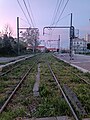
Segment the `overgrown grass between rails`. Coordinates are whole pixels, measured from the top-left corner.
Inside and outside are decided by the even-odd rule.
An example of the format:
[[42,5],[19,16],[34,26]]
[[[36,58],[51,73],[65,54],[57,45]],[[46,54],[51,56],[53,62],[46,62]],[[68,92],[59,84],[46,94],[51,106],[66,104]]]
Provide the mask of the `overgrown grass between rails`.
[[46,64],[42,63],[41,62],[40,72],[41,70],[40,74],[41,72],[40,90],[40,102],[36,110],[37,111],[33,113],[33,116],[38,117],[54,116],[67,115],[71,115],[70,109],[69,108],[66,102],[62,96],[62,95],[58,89],[56,84],[55,84],[50,72]]
[[[52,68],[54,72],[57,77],[57,78],[62,84],[66,84],[74,91],[81,102],[83,106],[88,114],[87,117],[90,117],[90,86],[88,85],[79,78],[73,74],[72,75],[72,71],[75,71],[76,74],[82,76],[80,77],[84,77],[84,79],[88,81],[89,79],[90,81],[89,76],[90,76],[89,73],[85,74],[81,72],[80,72],[76,69],[70,66],[69,68],[69,66],[65,64],[65,67],[64,67],[60,65],[61,63],[64,64],[60,61],[61,60],[57,61],[53,58],[49,58],[49,61]],[[66,67],[67,69],[64,68]],[[49,57],[51,57],[50,55]]]
[[[4,96],[2,97],[0,97],[0,108],[2,106],[2,102],[3,104],[4,102],[8,96],[15,87],[17,83],[18,83],[21,78],[21,74],[23,76],[25,73],[29,68],[30,67],[31,67],[33,63],[34,63],[38,56],[36,57],[35,57],[32,59],[27,61],[27,63],[25,60],[25,64],[24,64],[19,68],[16,69],[7,75],[1,77],[0,82],[0,96]],[[26,68],[28,69],[25,69]]]
[[[6,110],[4,114],[3,112],[2,118],[1,120],[7,119],[4,117],[6,116],[4,115],[9,116],[8,113],[9,115],[11,110],[12,111],[11,113],[10,120],[14,119],[18,117],[22,117],[23,118],[24,116],[33,117],[43,117],[48,116],[67,115],[71,115],[70,109],[69,108],[63,97],[57,87],[51,76],[50,71],[49,71],[47,66],[45,63],[45,59],[49,60],[49,62],[55,74],[62,84],[67,84],[77,95],[79,99],[82,103],[89,115],[90,109],[90,91],[89,86],[84,83],[85,82],[80,82],[80,79],[78,79],[69,71],[74,71],[74,69],[77,74],[84,76],[84,74],[83,74],[77,70],[68,65],[65,64],[65,63],[58,61],[53,57],[49,54],[44,54],[46,55],[43,55],[41,60],[40,61],[41,66],[40,67],[40,96],[37,98],[33,96],[33,92],[32,90],[36,77],[37,71],[37,67],[33,68],[33,72],[27,77],[30,79],[25,80],[24,84],[14,97],[14,98],[9,105],[9,106]],[[69,69],[66,70],[63,66],[63,65]],[[29,64],[27,65],[31,65],[33,62],[33,61]],[[15,76],[13,72],[11,75],[14,76]],[[20,111],[20,115],[17,113],[19,113],[19,109]],[[23,113],[23,115],[21,115],[21,113]],[[7,81],[7,79],[4,80]],[[22,111],[21,111],[20,109],[22,109]],[[9,119],[8,116],[7,118]],[[14,113],[16,114],[13,114]]]
[[74,90],[77,95],[77,96],[81,102],[83,106],[88,114],[89,118],[90,116],[90,88],[87,84],[85,85],[81,84],[77,84],[77,85],[73,87]]
[[13,120],[18,118],[19,117],[23,118],[24,117],[26,116],[26,118],[29,114],[29,118],[31,116],[29,108],[30,103],[31,104],[33,97],[33,93],[32,89],[33,91],[33,86],[35,82],[36,77],[35,75],[37,70],[35,66],[32,70],[32,72],[28,75],[26,80],[24,82],[22,86],[21,84],[21,88],[17,91],[15,95],[11,101],[11,103],[10,103],[5,111],[5,112],[2,113],[0,120]]

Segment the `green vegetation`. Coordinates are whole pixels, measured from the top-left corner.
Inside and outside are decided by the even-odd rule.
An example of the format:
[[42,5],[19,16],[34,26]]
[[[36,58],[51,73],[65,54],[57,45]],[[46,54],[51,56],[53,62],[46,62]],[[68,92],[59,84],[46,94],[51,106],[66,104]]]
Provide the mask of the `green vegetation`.
[[36,111],[33,116],[35,115],[35,117],[43,117],[50,116],[54,116],[67,115],[65,114],[70,115],[70,110],[66,102],[62,96],[58,88],[57,87],[56,83],[54,81],[52,76],[50,76],[50,70],[49,72],[48,67],[48,66],[44,64],[46,63],[42,63],[41,66],[41,75],[40,90],[40,97],[41,99],[39,104],[36,110]]
[[[65,115],[72,116],[70,109],[62,95],[60,90],[58,88],[56,83],[53,79],[46,63],[46,60],[48,60],[57,78],[62,85],[62,86],[65,84],[75,93],[85,109],[87,113],[87,116],[85,117],[90,117],[90,86],[86,84],[79,78],[73,74],[71,73],[73,72],[77,73],[76,74],[86,78],[84,79],[89,81],[90,75],[89,73],[85,74],[73,67],[59,60],[56,60],[56,58],[52,57],[50,53],[47,53],[41,56],[38,56],[30,60],[28,60],[19,67],[21,68],[18,68],[12,72],[8,75],[4,77],[2,77],[2,86],[0,90],[1,91],[0,95],[2,96],[0,99],[2,104],[4,100],[3,96],[5,96],[2,91],[5,90],[3,86],[6,86],[6,90],[10,88],[11,87],[7,87],[7,83],[8,84],[10,85],[10,81],[8,81],[8,78],[19,78],[34,62],[34,61],[37,57],[39,58],[40,68],[40,81],[39,94],[41,94],[37,97],[36,98],[33,94],[33,87],[35,82],[37,71],[37,65],[34,66],[31,72],[27,77],[20,89],[18,90],[5,111],[5,112],[2,113],[0,120],[11,120],[16,119],[20,117],[22,120],[25,116],[26,118],[37,117],[43,117],[56,116]],[[18,80],[16,79],[15,79],[16,81]],[[12,81],[11,84],[13,84]]]
[[22,64],[20,66],[15,69],[11,72],[4,76],[0,77],[0,105],[1,107],[3,103],[7,98],[8,96],[15,87],[20,80],[24,75],[26,72],[31,66],[34,62],[36,58],[33,58],[26,60],[25,61],[18,64]]
[[62,84],[62,85],[66,84],[71,88],[73,92],[75,92],[78,98],[82,104],[82,105],[85,109],[88,115],[86,116],[89,117],[90,117],[90,86],[88,85],[82,80],[72,73],[73,72],[85,79],[86,81],[90,82],[90,73],[85,73],[85,74],[73,67],[72,67],[65,63],[59,60],[55,61],[57,60],[54,58],[51,59],[51,56],[49,59],[49,63],[51,64],[51,68],[52,67],[54,72],[57,77],[57,78]]
[[[9,36],[9,38],[7,34],[4,34],[2,39],[0,36],[0,56],[15,56],[19,54],[17,54],[18,50],[18,46],[17,39],[16,41],[13,37]],[[19,44],[20,48],[20,52],[23,53],[26,51],[26,43],[22,41],[20,41]]]

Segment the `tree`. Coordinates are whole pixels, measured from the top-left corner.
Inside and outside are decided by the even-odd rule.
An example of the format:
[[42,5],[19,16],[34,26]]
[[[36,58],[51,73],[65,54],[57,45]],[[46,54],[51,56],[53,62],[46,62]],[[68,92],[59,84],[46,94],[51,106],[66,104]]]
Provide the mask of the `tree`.
[[36,46],[37,46],[41,43],[37,40],[39,40],[39,32],[38,28],[30,28],[26,29],[27,30],[23,33],[22,34],[22,35],[25,41],[26,41],[29,45],[30,43],[33,48],[33,52],[36,48]]
[[0,49],[0,53],[3,55],[7,54],[7,55],[12,53],[12,48],[9,38],[6,34],[4,34],[3,39],[0,40],[1,42]]
[[6,34],[8,36],[12,36],[13,34],[13,30],[9,24],[6,24],[4,27],[3,31],[5,35]]

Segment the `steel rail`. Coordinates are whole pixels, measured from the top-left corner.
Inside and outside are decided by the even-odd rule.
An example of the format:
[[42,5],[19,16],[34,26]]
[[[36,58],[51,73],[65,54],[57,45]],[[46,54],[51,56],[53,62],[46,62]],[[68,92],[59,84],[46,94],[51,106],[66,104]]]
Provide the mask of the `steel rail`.
[[25,79],[30,72],[33,67],[36,63],[34,63],[26,73],[17,85],[12,92],[3,105],[0,109],[0,112],[1,114],[6,107],[16,92]]
[[80,76],[73,72],[71,73],[75,75],[82,80],[87,84],[90,85],[90,82],[89,82]]
[[75,119],[76,120],[80,120],[80,119],[75,112],[75,111],[72,106],[68,99],[68,98],[63,90],[56,77],[51,67],[47,61],[47,64],[53,77],[56,82],[58,87],[61,91],[66,101],[70,108]]
[[15,66],[9,70],[0,74],[0,77],[6,75],[7,74],[16,68],[17,68],[21,65],[16,65],[18,66]]
[[[15,65],[17,66],[12,67],[9,71],[8,69],[7,71],[0,74],[0,77],[6,75],[7,74],[16,68],[17,68],[22,65]],[[22,64],[21,62],[23,62],[24,61],[32,58],[36,56],[35,55],[33,56],[29,57],[31,58],[27,58],[23,57],[26,58],[22,61],[17,62],[19,64],[21,63]],[[12,65],[14,65],[13,63]],[[16,64],[16,63],[15,62],[15,64]],[[9,65],[8,64],[8,66],[9,66]]]

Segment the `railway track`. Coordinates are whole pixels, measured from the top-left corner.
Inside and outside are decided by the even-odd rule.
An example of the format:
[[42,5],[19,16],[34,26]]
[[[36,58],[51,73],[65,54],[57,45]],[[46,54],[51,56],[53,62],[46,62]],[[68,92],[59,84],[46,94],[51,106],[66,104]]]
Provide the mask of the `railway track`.
[[[59,83],[61,83],[63,88],[66,93],[67,94],[71,93],[72,95],[73,96],[68,98],[72,100],[71,101],[73,101],[73,105],[74,104],[76,104],[73,100],[74,99],[72,98],[76,99],[74,96],[76,95],[85,110],[83,113],[81,112],[84,110],[81,110],[80,114],[82,114],[81,116],[90,116],[90,102],[89,104],[90,100],[90,79],[89,75],[85,76],[87,75],[85,74],[73,67],[66,63],[64,63],[64,62],[57,59],[57,62],[55,62],[55,67],[57,68],[54,68],[55,75],[56,75],[59,81]],[[54,64],[51,64],[51,65],[53,69]],[[80,106],[78,107],[82,106],[79,104]],[[78,100],[77,103],[78,104]],[[89,115],[86,115],[87,114]]]
[[[78,75],[77,72],[76,74],[74,70],[76,69],[73,70],[72,68],[72,70],[67,68],[67,66],[66,68],[64,64],[63,66],[66,70],[70,70],[68,71],[72,73],[71,74],[75,75],[76,77],[80,78],[80,80],[85,82],[86,84],[90,85],[90,78],[88,78],[84,76],[82,78],[82,75]],[[58,61],[60,59],[58,58],[54,55],[53,55]],[[79,72],[80,72],[80,71],[79,70]]]
[[23,77],[19,82],[11,93],[7,100],[5,102],[2,106],[0,110],[0,113],[2,113],[2,112],[8,104],[15,93],[19,88],[22,83],[25,79],[31,70],[34,65],[32,65],[32,67],[27,71]]
[[15,61],[12,63],[5,64],[7,65],[3,67],[1,72],[0,73],[0,77],[5,75],[12,71],[18,67],[19,67],[24,63],[22,62],[28,61],[26,60],[33,58],[31,57],[35,57],[35,54],[34,56],[28,57],[26,57],[20,60],[16,61]]
[[9,98],[8,97],[12,92],[12,90],[14,90],[16,86],[20,83],[21,79],[23,79],[25,75],[24,75],[29,68],[31,65],[32,67],[32,65],[36,58],[33,58],[26,60],[22,62],[23,63],[16,66],[13,67],[15,68],[10,68],[12,69],[1,74],[3,75],[0,77],[0,108],[4,102],[5,101]]
[[72,105],[69,100],[64,91],[61,84],[59,83],[51,67],[49,63],[47,62],[49,68],[52,75],[54,79],[57,84],[58,87],[62,93],[63,97],[64,95],[65,100],[69,106],[72,113],[75,119],[75,120],[79,120],[80,119],[78,115],[76,113],[73,107],[72,106]]
[[[82,91],[78,91],[78,87],[83,86],[81,85],[85,86],[84,89],[85,91],[89,90],[89,85],[84,82],[85,81],[80,82],[79,80],[80,78],[76,79],[78,78],[70,73],[63,66],[64,63],[58,61],[50,55],[48,54],[46,54],[41,56],[41,59],[39,59],[38,63],[33,66],[31,72],[30,70],[30,74],[26,73],[29,76],[25,77],[24,76],[22,77],[27,79],[25,80],[24,80],[22,86],[20,82],[20,89],[19,87],[18,91],[15,91],[15,95],[12,95],[10,99],[10,103],[7,104],[7,107],[1,111],[1,118],[9,120],[17,120],[22,119],[20,120],[30,119],[34,117],[37,118],[56,116],[66,116],[71,120],[81,120],[85,117],[89,117],[89,100],[87,104],[86,103],[84,99],[83,103],[79,96],[83,94]],[[34,96],[33,89],[35,82],[36,77],[37,79],[37,73],[39,72],[40,80],[39,87],[39,94],[38,96]],[[39,63],[39,71],[38,70],[38,65]],[[88,96],[90,92],[86,94]],[[76,100],[73,100],[73,96],[74,98]],[[75,103],[78,102],[78,104]],[[80,109],[77,108],[80,107]],[[66,63],[65,66],[66,68]],[[87,90],[86,89],[87,86]]]

